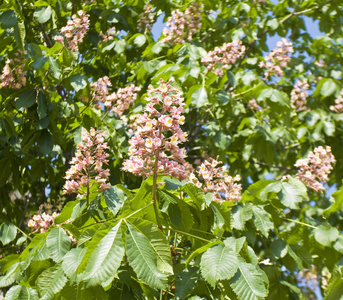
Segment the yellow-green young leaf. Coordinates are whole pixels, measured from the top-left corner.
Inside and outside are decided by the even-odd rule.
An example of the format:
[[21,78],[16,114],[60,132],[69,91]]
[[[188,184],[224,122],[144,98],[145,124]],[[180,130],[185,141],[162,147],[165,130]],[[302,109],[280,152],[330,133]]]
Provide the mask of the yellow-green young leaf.
[[240,300],[260,300],[265,299],[268,293],[268,279],[265,273],[259,268],[251,264],[247,263],[240,259],[239,258],[238,271],[234,277],[230,281],[230,285],[233,290]]
[[92,286],[99,285],[106,286],[110,284],[115,276],[123,258],[125,251],[124,245],[122,240],[121,223],[120,221],[116,226],[111,229],[100,241],[88,260],[82,280],[85,282],[87,287]]
[[59,227],[56,227],[51,230],[46,240],[47,247],[51,258],[57,263],[61,261],[64,256],[69,250],[71,245],[71,241],[67,234],[66,234],[65,230]]
[[168,279],[167,275],[162,273],[157,266],[157,262],[158,258],[155,252],[146,236],[140,232],[135,229],[136,228],[127,222],[126,243],[126,251],[127,259],[134,272],[137,274],[137,278],[142,281],[154,288],[161,289],[165,289],[168,283]]
[[228,280],[234,276],[238,268],[238,259],[236,253],[230,247],[220,244],[214,246],[209,249],[203,254],[201,258],[200,267],[201,273],[205,280],[209,283],[214,287],[218,281],[223,280]]
[[61,265],[57,265],[55,266],[50,268],[42,272],[38,277],[36,281],[36,285],[39,291],[40,296],[40,300],[47,300],[54,299],[56,294],[64,287],[68,280],[64,273]]
[[13,224],[10,222],[5,222],[1,224],[0,229],[0,241],[1,241],[4,246],[14,240],[17,234],[17,227]]
[[17,285],[10,288],[6,294],[6,296],[4,300],[38,300],[39,298],[37,290],[34,289],[26,286]]
[[44,7],[40,7],[35,11],[33,15],[34,15],[35,19],[40,23],[44,23],[48,21],[50,19],[51,15],[51,8],[50,6],[46,6]]

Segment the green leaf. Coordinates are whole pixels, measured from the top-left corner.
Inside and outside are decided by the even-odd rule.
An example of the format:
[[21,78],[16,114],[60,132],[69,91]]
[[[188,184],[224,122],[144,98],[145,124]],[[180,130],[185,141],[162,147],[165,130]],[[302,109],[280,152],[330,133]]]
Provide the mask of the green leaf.
[[4,186],[6,183],[12,172],[11,167],[11,160],[6,157],[0,159],[0,168],[2,171],[0,174],[0,187]]
[[119,211],[122,207],[125,200],[124,194],[122,190],[117,187],[112,187],[106,190],[105,189],[104,196],[105,202],[108,208],[113,214],[115,217]]
[[38,277],[36,281],[36,285],[39,291],[40,296],[41,296],[40,300],[46,300],[55,299],[55,295],[65,286],[68,280],[64,273],[61,265],[57,265],[53,267],[51,267],[41,273]]
[[343,298],[342,292],[343,288],[343,279],[341,275],[336,269],[333,274],[333,275],[330,280],[327,288],[325,292],[326,292],[325,295],[324,300],[342,300]]
[[204,252],[213,246],[220,244],[223,245],[225,244],[222,241],[218,240],[217,241],[213,241],[199,248],[198,248],[191,253],[191,254],[187,259],[186,264],[186,268],[187,268],[189,264],[194,258],[195,257],[200,254]]
[[231,248],[221,244],[219,244],[214,246],[209,249],[202,255],[200,265],[201,274],[205,279],[208,282],[214,287],[218,281],[223,280],[228,280],[234,276],[238,268],[238,259],[235,252]]
[[282,204],[292,209],[298,209],[298,203],[302,202],[303,200],[308,199],[306,188],[303,183],[302,184],[299,180],[292,178],[287,180],[289,181],[287,182],[280,182],[281,186],[281,190],[279,194],[280,199]]
[[34,15],[35,19],[40,23],[44,23],[48,21],[50,19],[51,15],[51,8],[50,6],[46,6],[44,7],[40,7],[37,9],[36,10],[33,15]]
[[51,258],[57,263],[61,261],[66,253],[69,251],[71,244],[71,240],[63,229],[59,227],[56,227],[51,230],[46,240],[47,247]]
[[16,13],[12,10],[8,10],[4,12],[3,12],[0,17],[0,21],[2,28],[9,28],[14,27],[17,23],[17,18]]
[[139,232],[131,225],[127,223],[126,242],[126,251],[127,259],[130,265],[134,271],[137,275],[138,279],[144,282],[154,288],[163,289],[167,287],[167,275],[160,272],[157,266],[157,256],[149,241],[146,236]]
[[275,257],[279,259],[285,257],[288,252],[288,244],[284,241],[280,239],[276,239],[278,240],[273,241],[271,245],[271,251]]
[[237,81],[233,73],[229,70],[225,73],[227,73],[227,75],[229,82],[231,86],[231,87],[235,87],[237,85]]
[[82,280],[87,282],[86,285],[88,287],[90,286],[101,285],[105,287],[110,284],[115,276],[123,258],[125,251],[124,245],[122,240],[121,223],[120,221],[116,226],[111,229],[100,241],[95,249],[91,255],[86,266],[83,278]]
[[134,44],[139,48],[143,46],[146,42],[147,40],[145,36],[146,35],[140,34],[138,34],[134,39]]
[[265,237],[268,237],[269,235],[269,230],[273,229],[274,227],[274,225],[272,221],[271,220],[271,215],[264,210],[256,206],[253,206],[253,220],[256,227]]
[[202,189],[201,189],[197,187],[191,183],[188,183],[182,186],[182,190],[183,190],[187,193],[197,206],[200,209],[204,209],[205,199],[205,194]]
[[183,271],[177,274],[175,281],[175,296],[180,299],[183,299],[193,291],[196,287],[197,283],[199,279],[199,272],[198,274],[199,269],[194,267],[191,267],[191,268],[183,270]]
[[330,200],[332,202],[331,206],[324,210],[323,215],[327,218],[333,213],[337,212],[338,211],[343,211],[343,191],[341,188],[340,190],[336,191],[331,195]]
[[15,105],[16,109],[20,109],[22,107],[30,107],[34,104],[36,103],[37,92],[35,89],[31,89],[19,95],[18,99],[16,100]]
[[19,268],[20,264],[19,262],[12,264],[5,275],[0,277],[0,288],[9,286],[9,285],[13,284],[16,278],[17,272]]
[[65,204],[63,208],[61,213],[55,219],[55,224],[59,224],[64,222],[71,218],[71,217],[74,207],[80,202],[76,200],[77,201],[70,201]]
[[17,227],[13,224],[11,222],[7,222],[7,221],[0,225],[0,241],[1,241],[4,246],[14,240],[17,234]]
[[264,272],[258,268],[251,264],[245,262],[240,259],[239,261],[237,274],[230,280],[230,285],[235,293],[240,299],[249,300],[259,300],[263,299],[267,296],[268,292],[266,285],[268,284],[268,280]]
[[177,190],[184,185],[185,185],[185,181],[180,181],[174,178],[167,177],[163,177],[162,180],[163,182],[164,180],[165,184],[164,188],[168,190]]
[[39,298],[38,292],[34,289],[30,287],[20,285],[16,285],[16,286],[11,287],[6,294],[6,298],[5,296],[4,300],[38,300]]
[[47,115],[47,107],[46,98],[43,92],[41,91],[40,91],[37,98],[38,102],[37,112],[40,120],[46,117]]
[[198,89],[194,91],[191,97],[191,103],[195,105],[198,109],[199,108],[207,104],[208,104],[208,95],[205,87],[201,85]]
[[59,79],[61,75],[61,70],[59,64],[57,60],[49,56],[48,59],[48,63],[49,61],[50,68],[54,77],[54,78]]
[[69,278],[76,274],[76,271],[82,260],[86,252],[87,248],[72,248],[63,258],[62,267],[64,272]]
[[75,89],[76,92],[86,87],[87,85],[87,81],[84,75],[80,74],[77,74],[70,77],[70,82],[71,86]]
[[322,245],[327,247],[331,247],[332,242],[336,241],[339,235],[337,228],[333,227],[326,227],[323,225],[321,225],[315,229],[314,234],[315,240]]
[[322,79],[323,83],[320,88],[319,92],[322,96],[327,97],[335,93],[336,89],[336,83],[331,79]]
[[40,152],[44,155],[50,155],[52,151],[54,145],[54,141],[53,137],[48,130],[42,130],[38,140],[38,143]]
[[232,210],[233,218],[233,227],[239,230],[245,230],[245,223],[252,218],[252,207],[249,205],[243,205],[243,206],[239,204],[239,205],[234,206]]
[[145,235],[156,255],[157,259],[157,267],[162,273],[167,274],[173,274],[173,269],[172,264],[171,253],[168,241],[163,233],[158,228],[155,223],[145,220],[140,219],[136,219],[131,225],[135,226],[135,229]]
[[215,202],[213,201],[210,205],[211,208],[214,214],[214,218],[215,220],[214,225],[214,229],[223,229],[229,231],[231,230],[232,224],[232,214],[230,209],[222,204],[222,203]]

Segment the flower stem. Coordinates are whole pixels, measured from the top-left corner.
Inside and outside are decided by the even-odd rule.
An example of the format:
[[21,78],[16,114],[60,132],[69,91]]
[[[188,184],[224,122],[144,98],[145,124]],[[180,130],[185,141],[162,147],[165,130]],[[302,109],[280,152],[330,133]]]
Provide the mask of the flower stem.
[[[154,171],[153,179],[152,196],[152,205],[153,203],[155,213],[158,226],[159,229],[162,229],[161,220],[160,222],[159,214],[159,210],[157,206],[156,196],[157,186],[157,169],[156,172]],[[157,161],[156,164],[157,166]]]
[[304,223],[299,221],[287,218],[285,218],[283,217],[282,219],[292,222],[305,226],[315,229],[316,229],[318,228],[309,224]]

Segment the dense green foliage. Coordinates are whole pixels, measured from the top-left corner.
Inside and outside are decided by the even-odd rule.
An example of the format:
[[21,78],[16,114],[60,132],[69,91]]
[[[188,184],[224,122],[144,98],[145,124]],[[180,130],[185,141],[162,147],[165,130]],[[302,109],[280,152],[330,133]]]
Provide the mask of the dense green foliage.
[[[120,1],[100,0],[96,1],[48,0],[44,1],[4,0],[0,7],[0,70],[17,58],[15,70],[27,79],[23,81],[19,74],[0,88],[0,285],[6,299],[192,299],[310,299],[313,291],[299,284],[299,271],[312,270],[311,283],[318,281],[318,290],[326,300],[343,299],[343,184],[343,111],[332,109],[342,90],[343,54],[343,5],[341,0],[280,0],[276,6],[269,1],[236,0],[196,1],[203,4],[200,27],[191,39],[179,44],[163,43],[163,34],[155,41],[150,30],[137,29],[146,2],[139,0]],[[158,178],[163,184],[156,185],[156,177],[144,179],[122,170],[123,161],[128,158],[129,139],[132,133],[127,121],[108,111],[106,107],[96,108],[91,101],[94,91],[92,83],[107,75],[111,83],[110,91],[115,92],[132,84],[140,88],[136,102],[123,114],[127,117],[144,112],[149,84],[158,87],[161,77],[183,93],[185,122],[182,128],[189,136],[183,145],[188,153],[187,161],[195,167],[198,159],[219,158],[229,169],[231,176],[240,175],[243,191],[239,201],[212,202],[212,196],[186,180],[182,181],[167,176]],[[85,196],[65,195],[62,191],[67,171],[81,137],[82,128],[106,131],[111,187],[104,192],[93,190]],[[298,168],[293,165],[319,146],[330,146],[336,162],[326,184],[338,188],[329,199],[324,192],[314,191],[295,178]],[[293,43],[294,53],[280,76],[266,77],[260,64],[268,52],[267,39],[277,35]],[[231,64],[221,77],[208,70],[202,60],[210,50],[239,39],[245,47],[244,54]],[[54,39],[79,9],[89,14],[89,27],[76,52]],[[153,23],[159,15],[165,22],[175,9],[182,11],[195,4],[185,1],[151,0]],[[45,213],[62,212],[45,233],[32,232],[27,223],[38,210]],[[299,79],[309,84],[305,110],[298,110],[292,101],[292,91]],[[316,22],[323,35],[314,39],[305,28],[305,17]],[[117,31],[112,40],[104,41],[101,33],[105,33],[114,25]]]

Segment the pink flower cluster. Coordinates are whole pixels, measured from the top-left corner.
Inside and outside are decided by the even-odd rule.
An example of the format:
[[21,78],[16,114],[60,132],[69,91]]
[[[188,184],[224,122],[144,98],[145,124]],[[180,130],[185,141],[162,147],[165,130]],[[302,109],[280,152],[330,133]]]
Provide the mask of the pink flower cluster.
[[328,174],[330,174],[332,168],[331,164],[335,163],[336,161],[331,151],[331,147],[327,146],[325,148],[321,146],[315,148],[314,152],[310,151],[307,158],[298,160],[295,165],[296,167],[300,168],[295,178],[303,182],[307,187],[316,191],[324,191],[324,186],[320,181],[326,183],[328,179]]
[[104,43],[109,41],[112,40],[113,40],[114,36],[116,33],[116,29],[115,27],[111,27],[106,33],[107,34],[105,34],[101,32],[100,32],[99,36],[102,38],[102,42],[101,40],[100,43]]
[[105,103],[105,107],[111,108],[111,112],[115,113],[118,117],[122,117],[123,114],[125,110],[129,108],[132,103],[134,103],[137,97],[137,93],[140,89],[140,88],[132,84],[131,85],[124,88],[119,88],[118,91],[111,94],[107,96]]
[[35,229],[35,231],[39,231],[41,233],[46,232],[48,228],[54,224],[54,220],[59,214],[55,212],[51,215],[47,214],[46,213],[34,215],[28,222],[28,227]]
[[343,88],[340,92],[339,98],[335,99],[335,105],[331,106],[330,105],[330,110],[334,111],[338,113],[339,113],[343,112]]
[[306,99],[308,95],[307,91],[310,87],[306,80],[303,81],[299,80],[294,86],[294,88],[291,93],[291,97],[292,107],[298,111],[303,111],[308,109],[306,106],[307,101]]
[[183,12],[177,9],[176,11],[172,11],[172,15],[168,19],[167,23],[167,27],[164,28],[163,33],[166,37],[162,40],[164,43],[168,43],[172,45],[177,44],[182,44],[186,42],[186,40],[191,41],[194,35],[201,27],[201,20],[203,9],[203,4],[196,2],[192,2],[187,9]]
[[149,86],[148,93],[148,103],[143,114],[139,115],[136,119],[138,125],[135,134],[129,141],[130,146],[129,151],[130,159],[124,161],[122,170],[133,173],[133,174],[148,177],[157,173],[160,175],[169,175],[177,178],[181,180],[186,178],[185,162],[186,152],[185,148],[179,148],[179,144],[186,141],[187,134],[181,130],[180,125],[184,124],[185,117],[181,115],[184,104],[179,91],[171,86],[169,80],[166,84],[161,78],[161,83],[158,88],[154,89],[152,85]]
[[108,76],[104,76],[104,77],[98,79],[96,82],[90,84],[93,89],[92,93],[91,91],[92,97],[92,101],[96,103],[96,105],[95,103],[96,108],[101,108],[99,102],[104,103],[106,102],[107,97],[109,93],[108,87],[111,87],[112,84],[111,83]]
[[203,183],[192,173],[189,178],[192,183],[199,187],[203,189],[205,193],[211,192],[214,194],[213,201],[221,202],[226,201],[230,201],[234,202],[239,200],[240,198],[242,188],[240,184],[234,183],[241,180],[241,176],[237,175],[233,178],[226,173],[226,166],[220,167],[217,166],[223,162],[210,158],[210,161],[205,160],[200,166],[197,171],[197,175],[203,179]]
[[65,46],[64,40],[64,36],[67,42],[68,48],[74,52],[78,52],[78,46],[82,43],[83,39],[87,32],[89,28],[89,15],[81,10],[77,12],[79,17],[74,14],[71,19],[67,21],[67,26],[61,28],[61,33],[64,35],[58,35],[54,37],[55,41]]
[[141,89],[133,84],[124,88],[119,88],[117,92],[114,92],[110,95],[108,87],[111,87],[112,84],[107,76],[98,79],[95,83],[91,83],[91,87],[93,88],[92,95],[92,101],[95,102],[95,107],[100,109],[101,107],[100,102],[104,104],[108,108],[119,117],[123,117],[122,116],[125,110],[129,108],[132,103],[134,103],[137,97],[137,92]]
[[229,69],[230,65],[235,63],[237,59],[243,55],[245,51],[245,47],[241,41],[234,41],[230,43],[225,43],[220,47],[215,47],[214,51],[208,52],[205,57],[200,60],[207,66],[208,71],[212,71],[219,77],[223,76],[223,71]]
[[137,28],[143,32],[145,34],[149,31],[151,31],[154,22],[155,14],[153,11],[154,7],[150,4],[144,6],[144,11],[140,14],[140,18],[138,22]]
[[294,52],[291,42],[287,42],[287,41],[284,37],[282,40],[277,43],[277,48],[271,51],[267,57],[264,58],[266,62],[262,61],[259,63],[259,67],[263,68],[267,68],[267,72],[264,73],[265,77],[265,79],[269,77],[274,74],[281,76],[283,75],[283,71],[282,69],[286,67],[288,62],[291,60],[290,53]]
[[26,85],[26,76],[27,70],[26,72],[25,67],[27,65],[27,61],[19,57],[21,56],[19,52],[17,52],[14,59],[8,59],[6,60],[6,64],[4,67],[0,76],[0,88],[4,88],[6,87],[14,89],[19,89],[24,86]]
[[107,143],[104,142],[105,132],[101,131],[95,131],[94,128],[90,128],[90,134],[87,130],[83,129],[82,134],[82,143],[78,144],[76,153],[71,162],[71,168],[66,173],[65,177],[67,180],[63,188],[63,194],[67,194],[76,193],[84,195],[89,195],[89,189],[95,184],[100,184],[98,191],[104,191],[111,187],[110,183],[107,183],[109,176],[109,169],[103,169],[103,165],[108,163],[107,159],[108,155],[104,150],[108,148]]

